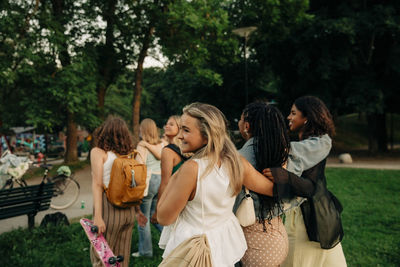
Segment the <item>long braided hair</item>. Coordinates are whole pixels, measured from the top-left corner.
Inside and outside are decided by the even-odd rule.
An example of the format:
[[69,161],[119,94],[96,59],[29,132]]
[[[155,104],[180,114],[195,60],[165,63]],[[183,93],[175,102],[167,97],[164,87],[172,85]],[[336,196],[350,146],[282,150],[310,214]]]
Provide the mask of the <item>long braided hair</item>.
[[[255,103],[248,104],[243,111],[244,121],[248,122],[250,126],[250,132],[253,138],[253,147],[256,160],[256,169],[261,172],[264,168],[278,167],[282,167],[288,159],[290,144],[286,122],[281,112],[276,107],[263,102],[253,102]],[[260,199],[259,218],[262,218],[263,211],[268,213],[266,220],[270,221],[272,218],[274,208],[277,207],[281,210],[280,200],[278,195],[271,197],[256,193]]]

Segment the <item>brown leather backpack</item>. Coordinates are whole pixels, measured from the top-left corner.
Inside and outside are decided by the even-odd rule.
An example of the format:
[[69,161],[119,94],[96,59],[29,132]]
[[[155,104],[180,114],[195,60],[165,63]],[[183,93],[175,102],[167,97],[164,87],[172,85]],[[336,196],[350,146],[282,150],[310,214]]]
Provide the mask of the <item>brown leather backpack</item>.
[[141,204],[146,185],[146,178],[147,174],[146,165],[138,163],[134,158],[138,151],[135,151],[128,155],[117,155],[117,157],[114,161],[112,166],[108,188],[104,187],[104,188],[108,201],[115,206],[125,208]]

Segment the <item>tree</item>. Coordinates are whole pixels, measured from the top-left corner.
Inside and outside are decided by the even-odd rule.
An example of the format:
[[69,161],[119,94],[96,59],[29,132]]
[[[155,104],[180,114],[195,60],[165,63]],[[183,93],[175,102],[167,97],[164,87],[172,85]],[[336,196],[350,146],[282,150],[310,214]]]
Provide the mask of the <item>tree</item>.
[[[47,132],[67,124],[67,151],[65,161],[69,162],[77,160],[76,126],[79,122],[83,125],[90,125],[96,120],[91,109],[93,105],[92,100],[93,82],[92,77],[94,62],[75,46],[76,31],[74,21],[80,18],[75,13],[77,6],[72,2],[60,0],[52,1],[34,1],[34,8],[23,1],[5,6],[10,16],[1,17],[0,23],[6,24],[9,30],[7,37],[11,46],[1,48],[3,49],[13,49],[12,57],[3,62],[2,69],[6,70],[3,77],[7,82],[4,103],[7,109],[4,113],[5,117],[14,115],[12,106],[21,107],[16,114],[20,115],[20,123],[33,125]],[[10,120],[9,126],[14,126],[15,120]],[[19,19],[26,16],[25,20]]]
[[[133,119],[134,139],[138,141],[138,136],[141,96],[142,96],[143,62],[149,50],[157,46],[161,48],[162,53],[168,57],[173,70],[183,72],[195,81],[200,77],[204,80],[201,84],[216,85],[221,86],[223,81],[221,76],[212,65],[226,64],[228,56],[232,56],[237,43],[230,33],[230,27],[227,12],[225,8],[226,2],[213,0],[201,1],[156,1],[143,1],[136,4],[137,10],[135,24],[140,31],[138,42],[140,46],[135,74],[135,86],[133,102]],[[184,99],[187,99],[188,90],[178,95]]]
[[247,2],[246,20],[256,24],[259,30],[254,36],[252,46],[256,52],[254,58],[263,68],[266,73],[272,73],[276,80],[277,95],[282,106],[287,110],[292,101],[299,96],[307,94],[317,95],[325,101],[335,116],[350,112],[366,112],[369,125],[369,151],[374,152],[387,150],[385,115],[388,110],[393,110],[393,103],[399,101],[399,48],[399,13],[400,7],[398,1],[388,1],[384,3],[375,1],[310,1],[308,6],[307,1],[257,1]]
[[132,121],[133,121],[133,133],[134,142],[137,143],[139,142],[139,138],[140,108],[142,89],[143,71],[143,66],[146,55],[147,57],[147,52],[151,44],[153,38],[154,26],[154,20],[156,20],[156,16],[152,16],[152,17],[148,23],[147,27],[145,27],[145,33],[143,39],[141,43],[141,47],[140,52],[138,58],[137,65],[135,73],[135,83],[133,99],[133,112],[132,110],[133,117]]
[[31,57],[30,48],[34,41],[26,36],[30,29],[30,22],[33,16],[37,13],[38,5],[37,1],[31,5],[23,1],[17,1],[13,2],[3,1],[0,4],[1,15],[0,16],[0,47],[0,83],[1,87],[0,94],[0,132],[3,133],[10,127],[17,125],[23,125],[24,119],[21,103],[19,102],[20,96],[25,94],[20,89],[15,86],[20,73],[24,72],[25,68],[29,68],[29,61]]
[[[148,51],[153,45],[153,40],[154,24],[157,19],[160,7],[158,1],[123,1],[111,0],[105,1],[91,0],[84,6],[93,21],[99,16],[101,16],[106,25],[105,30],[95,26],[92,20],[89,32],[91,32],[93,41],[97,51],[96,59],[99,67],[99,80],[97,92],[98,92],[98,105],[100,113],[100,117],[104,118],[104,106],[106,102],[105,98],[107,94],[107,90],[116,82],[121,79],[121,75],[129,73],[126,68],[130,68],[136,65],[135,79],[132,85],[133,91],[132,117],[134,137],[134,141],[138,142],[138,130],[140,111],[140,104],[142,88],[142,82],[143,64]],[[94,40],[105,38],[105,44]]]

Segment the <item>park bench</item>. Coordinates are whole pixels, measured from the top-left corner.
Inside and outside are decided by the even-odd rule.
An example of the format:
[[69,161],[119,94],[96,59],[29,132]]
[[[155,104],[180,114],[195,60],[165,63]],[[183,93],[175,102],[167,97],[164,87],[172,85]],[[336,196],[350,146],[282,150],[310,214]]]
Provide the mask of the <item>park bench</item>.
[[23,215],[28,215],[28,226],[30,229],[34,227],[34,219],[37,213],[37,212],[47,210],[50,206],[50,202],[54,192],[54,183],[46,183],[42,182],[41,184],[37,185],[7,189],[0,190],[0,220],[18,216]]

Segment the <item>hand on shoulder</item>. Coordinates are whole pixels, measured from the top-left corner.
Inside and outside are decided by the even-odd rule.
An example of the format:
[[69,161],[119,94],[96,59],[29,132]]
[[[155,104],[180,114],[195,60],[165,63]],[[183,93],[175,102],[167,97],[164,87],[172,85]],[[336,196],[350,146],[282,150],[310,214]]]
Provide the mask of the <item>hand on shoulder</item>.
[[139,147],[140,146],[147,147],[148,143],[146,141],[142,140],[138,143],[137,147],[138,146]]

